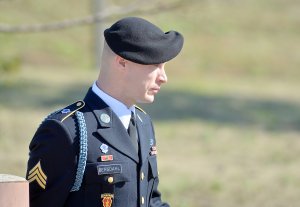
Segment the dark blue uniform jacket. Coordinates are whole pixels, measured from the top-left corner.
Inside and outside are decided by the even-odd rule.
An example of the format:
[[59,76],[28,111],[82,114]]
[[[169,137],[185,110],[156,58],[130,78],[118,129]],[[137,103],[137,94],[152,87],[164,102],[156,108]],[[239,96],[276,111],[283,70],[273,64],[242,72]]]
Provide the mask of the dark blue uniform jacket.
[[[152,123],[149,116],[141,110],[137,108],[136,113],[136,120],[139,139],[140,153],[137,153],[126,130],[121,122],[111,109],[96,95],[90,89],[85,97],[84,101],[79,101],[49,116],[40,126],[36,132],[29,146],[30,151],[27,172],[27,178],[30,183],[30,207],[37,207],[149,207],[168,207],[169,205],[161,201],[160,193],[157,189],[159,180],[158,178],[157,159],[155,151],[156,145]],[[75,115],[75,111],[79,111],[83,113],[86,125],[87,139],[88,146],[86,164],[81,185],[78,191],[70,192],[74,184],[78,167],[80,148],[80,136],[79,123]]]

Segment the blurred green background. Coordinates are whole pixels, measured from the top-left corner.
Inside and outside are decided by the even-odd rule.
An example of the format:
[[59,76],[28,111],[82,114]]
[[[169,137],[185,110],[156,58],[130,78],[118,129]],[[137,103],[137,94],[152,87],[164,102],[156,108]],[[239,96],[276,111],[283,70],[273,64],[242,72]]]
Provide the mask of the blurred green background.
[[[300,0],[206,0],[192,1],[186,0],[179,8],[171,10],[159,10],[138,15],[147,19],[160,26],[164,31],[177,30],[184,34],[185,43],[182,53],[166,65],[169,81],[157,97],[154,104],[142,106],[152,117],[155,125],[159,151],[160,187],[164,197],[173,207],[288,207],[299,207],[300,183],[300,107],[300,69]],[[28,145],[39,123],[51,112],[83,97],[89,87],[97,77],[99,71],[93,67],[93,24],[64,30],[36,33],[0,33],[0,173],[14,174],[24,177],[28,155]],[[91,11],[91,1],[66,1],[0,0],[0,23],[17,25],[22,24],[47,23],[89,15]],[[129,1],[106,1],[111,6],[126,6]],[[122,16],[115,16],[104,23],[109,25]],[[144,10],[155,5],[152,1],[141,6]],[[164,0],[165,5],[175,0]]]

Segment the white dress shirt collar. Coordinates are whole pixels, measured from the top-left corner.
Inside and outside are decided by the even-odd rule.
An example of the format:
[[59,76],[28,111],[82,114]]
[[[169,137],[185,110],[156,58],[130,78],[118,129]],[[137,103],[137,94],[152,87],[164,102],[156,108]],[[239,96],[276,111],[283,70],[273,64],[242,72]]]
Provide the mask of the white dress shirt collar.
[[126,129],[128,128],[130,120],[131,115],[131,111],[133,111],[135,114],[135,107],[134,105],[128,108],[127,106],[118,100],[112,97],[103,91],[97,86],[96,81],[95,81],[92,87],[92,91],[104,101],[112,110],[119,118]]

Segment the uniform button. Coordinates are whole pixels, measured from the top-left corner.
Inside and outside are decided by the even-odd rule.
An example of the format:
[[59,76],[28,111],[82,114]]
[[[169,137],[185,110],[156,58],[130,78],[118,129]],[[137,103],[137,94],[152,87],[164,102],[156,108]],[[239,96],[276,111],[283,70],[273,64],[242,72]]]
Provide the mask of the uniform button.
[[142,171],[141,176],[141,180],[145,179],[144,178],[144,173]]
[[108,183],[113,183],[114,180],[113,177],[110,177],[107,179]]
[[141,204],[143,205],[145,201],[144,197],[142,195],[141,200]]

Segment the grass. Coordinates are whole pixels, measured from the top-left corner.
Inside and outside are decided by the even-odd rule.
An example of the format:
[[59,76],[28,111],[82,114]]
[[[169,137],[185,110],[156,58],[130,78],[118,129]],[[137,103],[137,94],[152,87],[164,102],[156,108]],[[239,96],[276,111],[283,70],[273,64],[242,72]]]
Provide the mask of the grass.
[[163,124],[157,128],[161,134],[160,143],[160,156],[165,158],[160,163],[162,173],[161,180],[168,185],[162,187],[172,199],[173,203],[177,206],[284,206],[287,200],[289,200],[289,206],[298,206],[297,193],[300,184],[297,175],[298,168],[299,142],[297,133],[286,134],[282,135],[277,134],[275,135],[263,131],[238,129],[233,127],[217,126],[198,121],[183,122]]
[[[167,64],[168,84],[163,87],[154,104],[141,106],[152,116],[156,129],[159,154],[160,186],[164,198],[174,207],[251,207],[255,206],[274,207],[299,207],[300,181],[298,174],[299,170],[300,134],[299,83],[300,48],[299,43],[299,2],[292,0],[283,1],[277,0],[247,0],[242,2],[217,0],[215,1],[188,1],[180,10],[152,15],[148,14],[142,15],[160,26],[166,31],[172,29],[182,31],[185,38],[184,49],[177,59]],[[24,176],[28,154],[28,145],[39,123],[51,112],[83,97],[88,88],[97,76],[98,70],[91,70],[92,60],[90,32],[92,28],[88,26],[57,32],[30,34],[0,34],[0,69],[1,61],[22,60],[11,73],[0,71],[0,172]],[[28,11],[19,12],[25,3],[17,1],[0,1],[0,22],[16,23],[27,22],[45,22],[85,15],[89,12],[88,5],[77,4],[69,11],[68,1],[60,2],[61,6],[53,12],[52,3],[27,1]],[[121,0],[114,3],[125,3]]]

